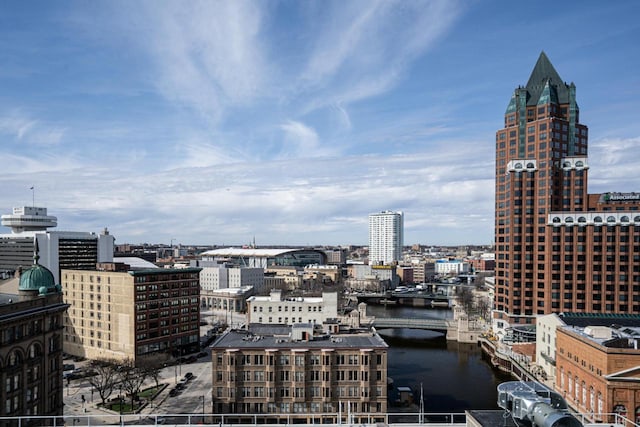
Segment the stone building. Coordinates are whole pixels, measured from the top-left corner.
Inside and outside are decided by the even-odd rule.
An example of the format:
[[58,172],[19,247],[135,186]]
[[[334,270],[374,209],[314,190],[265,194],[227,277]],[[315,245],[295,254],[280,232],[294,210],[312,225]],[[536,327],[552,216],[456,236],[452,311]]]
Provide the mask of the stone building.
[[281,414],[298,421],[292,422],[314,422],[325,414],[350,413],[354,415],[354,422],[383,421],[387,406],[387,345],[377,333],[369,331],[361,332],[339,332],[337,324],[328,325],[324,331],[320,325],[306,324],[296,324],[289,327],[264,326],[253,325],[250,331],[233,330],[226,333],[212,345],[213,396],[214,412],[240,414],[265,414],[275,417]]
[[[23,418],[19,424],[26,426],[34,425],[54,425],[54,417],[63,416],[63,392],[62,335],[63,315],[69,306],[63,302],[60,286],[55,284],[54,276],[51,271],[39,264],[37,255],[34,265],[22,272],[19,278],[9,280],[0,286],[0,383],[4,386],[0,387],[0,417],[18,416],[27,417],[36,415],[44,417],[35,419]],[[4,425],[16,425],[5,420],[0,422]]]
[[130,270],[127,264],[108,263],[99,265],[100,270],[63,270],[61,274],[65,300],[71,305],[65,320],[64,347],[66,353],[91,359],[101,358],[128,359],[138,360],[159,354],[176,357],[199,349],[200,303],[199,268]]

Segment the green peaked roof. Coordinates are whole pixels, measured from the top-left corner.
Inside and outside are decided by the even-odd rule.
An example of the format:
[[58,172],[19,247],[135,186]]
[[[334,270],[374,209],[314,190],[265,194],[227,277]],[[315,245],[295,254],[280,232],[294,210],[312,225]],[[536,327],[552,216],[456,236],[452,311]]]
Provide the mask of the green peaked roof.
[[527,105],[537,105],[542,95],[548,97],[541,103],[547,103],[548,101],[557,102],[561,104],[569,103],[569,92],[568,88],[551,63],[544,51],[542,51],[534,67],[526,86],[529,96],[527,101]]

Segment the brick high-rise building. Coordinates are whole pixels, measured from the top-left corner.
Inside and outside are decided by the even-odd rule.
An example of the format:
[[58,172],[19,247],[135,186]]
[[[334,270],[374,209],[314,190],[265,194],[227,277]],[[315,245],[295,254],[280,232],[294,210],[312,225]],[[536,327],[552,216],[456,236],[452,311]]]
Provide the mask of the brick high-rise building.
[[576,98],[576,86],[563,82],[543,51],[538,59],[527,84],[516,89],[507,107],[504,125],[496,134],[496,186],[495,215],[496,281],[494,329],[498,330],[519,323],[533,323],[536,315],[563,312],[640,313],[640,194],[630,193],[588,194],[587,127],[581,123]]

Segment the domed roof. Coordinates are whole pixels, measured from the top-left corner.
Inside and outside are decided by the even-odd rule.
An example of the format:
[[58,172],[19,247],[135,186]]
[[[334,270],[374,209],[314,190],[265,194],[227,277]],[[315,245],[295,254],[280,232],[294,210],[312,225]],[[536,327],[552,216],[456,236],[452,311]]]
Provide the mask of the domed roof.
[[45,295],[50,292],[58,292],[61,290],[56,286],[53,273],[45,267],[38,263],[39,257],[38,253],[39,249],[37,239],[34,239],[34,264],[20,275],[19,287],[19,291],[36,291],[41,295]]
[[24,291],[41,291],[41,288],[45,288],[49,292],[55,289],[55,280],[51,271],[39,264],[35,264],[30,268],[23,272],[20,277],[19,290]]

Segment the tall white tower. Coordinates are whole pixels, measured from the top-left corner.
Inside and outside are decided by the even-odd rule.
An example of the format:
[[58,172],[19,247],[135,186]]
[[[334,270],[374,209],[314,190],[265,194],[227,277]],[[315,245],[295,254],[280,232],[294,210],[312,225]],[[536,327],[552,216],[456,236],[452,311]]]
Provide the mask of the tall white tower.
[[391,264],[402,259],[402,251],[404,242],[403,219],[403,212],[382,211],[382,212],[369,215],[369,263],[372,265],[381,264]]

